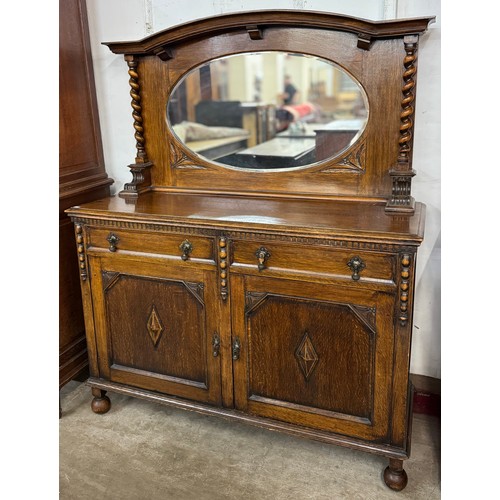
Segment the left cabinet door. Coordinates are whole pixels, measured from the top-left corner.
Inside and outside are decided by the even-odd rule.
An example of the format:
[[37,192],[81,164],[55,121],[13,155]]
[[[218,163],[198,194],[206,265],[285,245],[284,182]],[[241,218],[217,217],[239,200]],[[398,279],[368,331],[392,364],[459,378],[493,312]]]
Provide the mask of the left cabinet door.
[[211,404],[221,404],[220,356],[217,351],[216,290],[215,272],[192,265],[185,265],[169,259],[141,256],[129,256],[114,254],[89,255],[91,283],[99,377],[114,382]]

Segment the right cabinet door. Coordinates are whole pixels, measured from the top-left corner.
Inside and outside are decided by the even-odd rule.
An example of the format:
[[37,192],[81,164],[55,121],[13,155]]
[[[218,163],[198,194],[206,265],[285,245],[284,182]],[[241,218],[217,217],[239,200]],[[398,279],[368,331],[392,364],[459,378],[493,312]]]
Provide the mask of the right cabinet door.
[[365,439],[383,441],[389,434],[394,334],[394,294],[355,286],[342,286],[249,276],[238,276],[233,281],[233,366],[235,378],[235,401],[238,409],[257,415],[313,428]]

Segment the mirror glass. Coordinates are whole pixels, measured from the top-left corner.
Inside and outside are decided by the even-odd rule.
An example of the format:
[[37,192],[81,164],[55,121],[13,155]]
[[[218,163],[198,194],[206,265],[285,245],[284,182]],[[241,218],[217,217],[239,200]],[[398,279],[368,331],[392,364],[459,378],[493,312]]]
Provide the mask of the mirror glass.
[[299,168],[335,157],[355,142],[365,127],[368,111],[366,97],[359,84],[347,73],[332,63],[313,56],[282,52],[260,52],[233,55],[210,61],[193,69],[174,88],[167,106],[167,118],[170,127],[178,138],[187,148],[206,159],[235,168],[264,170],[275,169],[279,170]]

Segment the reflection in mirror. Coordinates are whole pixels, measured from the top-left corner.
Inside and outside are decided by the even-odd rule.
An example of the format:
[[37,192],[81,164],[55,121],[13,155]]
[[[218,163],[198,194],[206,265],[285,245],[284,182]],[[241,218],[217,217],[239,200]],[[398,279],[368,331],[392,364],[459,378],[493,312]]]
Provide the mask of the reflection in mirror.
[[252,169],[285,169],[301,167],[335,157],[356,141],[365,126],[367,118],[367,103],[360,85],[348,74],[330,62],[311,56],[281,52],[263,52],[235,55],[213,60],[194,69],[178,83],[171,94],[167,109],[168,121],[175,134],[190,150],[209,160],[239,168]]

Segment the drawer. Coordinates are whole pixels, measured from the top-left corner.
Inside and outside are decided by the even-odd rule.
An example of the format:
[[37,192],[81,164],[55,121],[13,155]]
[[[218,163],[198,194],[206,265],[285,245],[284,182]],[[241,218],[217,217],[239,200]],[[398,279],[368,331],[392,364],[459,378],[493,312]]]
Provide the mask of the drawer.
[[[241,266],[248,270],[264,273],[279,272],[305,272],[344,277],[357,281],[367,279],[381,280],[394,282],[395,272],[395,254],[380,253],[361,251],[357,249],[341,249],[323,246],[287,244],[272,242],[233,241],[232,264],[235,268]],[[356,263],[361,263],[356,274],[355,271]],[[261,255],[256,255],[261,251]]]
[[119,252],[123,251],[132,252],[154,254],[159,254],[177,257],[183,260],[200,259],[214,261],[214,244],[213,239],[202,236],[155,232],[123,230],[119,228],[115,229],[89,228],[88,233],[89,247],[106,249],[112,252]]

